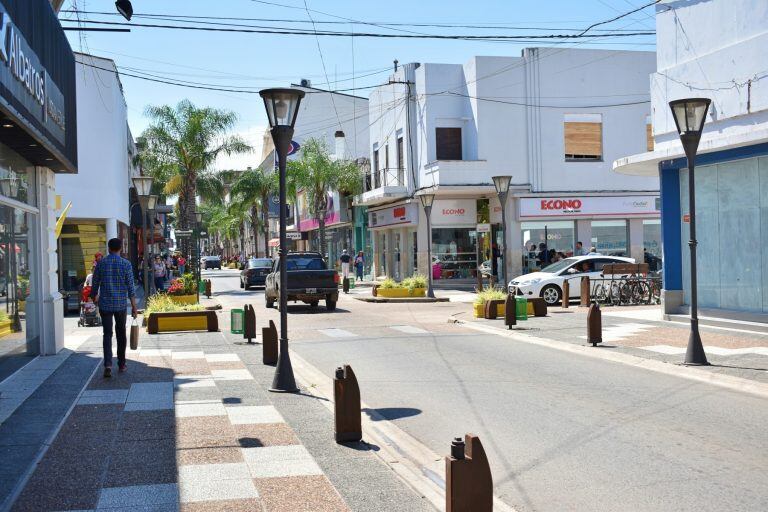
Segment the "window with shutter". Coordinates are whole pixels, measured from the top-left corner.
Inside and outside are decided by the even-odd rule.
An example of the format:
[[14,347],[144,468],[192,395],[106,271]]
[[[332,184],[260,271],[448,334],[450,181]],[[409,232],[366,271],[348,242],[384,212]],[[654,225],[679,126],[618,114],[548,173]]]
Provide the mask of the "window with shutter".
[[373,153],[373,166],[374,184],[374,188],[376,189],[380,188],[380,175],[379,154],[379,150],[375,149]]
[[651,116],[646,116],[646,151],[654,151],[654,142],[652,126]]
[[602,161],[602,114],[566,114],[564,124],[564,136],[565,158],[568,161]]
[[462,160],[462,132],[461,128],[436,128],[436,160]]

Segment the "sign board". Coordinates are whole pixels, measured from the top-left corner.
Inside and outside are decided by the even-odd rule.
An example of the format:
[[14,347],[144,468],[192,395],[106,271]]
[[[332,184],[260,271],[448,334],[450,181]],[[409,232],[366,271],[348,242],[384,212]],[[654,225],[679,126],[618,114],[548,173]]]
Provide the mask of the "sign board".
[[200,236],[207,236],[208,233],[205,231],[201,231],[200,234]]
[[470,227],[475,228],[477,224],[477,201],[474,199],[443,199],[434,201],[432,211],[431,218],[433,226],[464,227]]
[[300,240],[305,239],[302,232],[286,232],[286,239],[289,240]]
[[690,214],[684,214],[682,219],[684,223],[690,223]]
[[658,196],[648,196],[632,195],[630,196],[570,196],[548,197],[528,197],[519,199],[520,218],[553,218],[596,217],[644,215],[659,215],[658,202]]
[[491,225],[488,223],[481,223],[476,225],[476,232],[479,233],[490,233],[491,231]]
[[294,154],[300,150],[301,146],[295,141],[291,141],[290,146],[290,148],[287,154],[289,156]]
[[403,226],[408,225],[415,225],[418,221],[418,206],[414,203],[408,203],[368,212],[369,218],[369,228],[379,228],[399,225]]
[[178,238],[188,238],[192,236],[192,230],[176,230],[174,235]]

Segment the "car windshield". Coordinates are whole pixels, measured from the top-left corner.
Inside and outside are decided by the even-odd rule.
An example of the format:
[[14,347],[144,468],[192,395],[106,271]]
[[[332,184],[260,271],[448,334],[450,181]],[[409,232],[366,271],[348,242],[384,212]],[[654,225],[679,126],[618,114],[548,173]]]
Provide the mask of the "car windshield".
[[556,262],[542,269],[541,272],[550,273],[555,273],[559,272],[573,264],[579,260],[575,258],[566,258],[566,259]]
[[296,256],[294,257],[289,257],[286,266],[286,270],[325,270],[325,264],[322,258],[318,257],[305,256]]
[[272,264],[272,260],[267,258],[260,258],[258,259],[253,259],[249,260],[248,264],[248,268],[271,268]]

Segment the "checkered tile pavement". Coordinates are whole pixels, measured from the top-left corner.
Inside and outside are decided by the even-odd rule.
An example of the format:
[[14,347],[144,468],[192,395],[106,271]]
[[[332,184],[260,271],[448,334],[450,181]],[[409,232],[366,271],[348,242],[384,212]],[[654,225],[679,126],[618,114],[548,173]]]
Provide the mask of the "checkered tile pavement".
[[145,348],[130,359],[128,372],[104,380],[99,372],[94,376],[15,504],[12,511],[62,511],[66,510],[153,511],[348,511],[348,507],[316,462],[275,407],[239,391],[254,383],[252,376],[237,354],[177,350],[166,348]]

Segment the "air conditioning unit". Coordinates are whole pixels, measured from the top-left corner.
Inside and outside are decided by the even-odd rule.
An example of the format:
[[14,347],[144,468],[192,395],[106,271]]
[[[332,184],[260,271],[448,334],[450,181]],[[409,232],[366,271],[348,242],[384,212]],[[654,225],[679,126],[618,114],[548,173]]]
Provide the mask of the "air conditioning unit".
[[300,85],[303,87],[307,87],[307,88],[311,87],[311,81],[307,79],[301,79],[300,81]]

